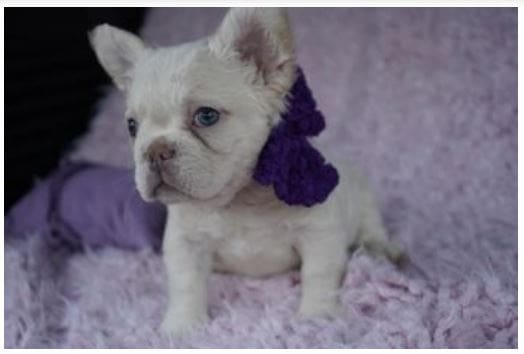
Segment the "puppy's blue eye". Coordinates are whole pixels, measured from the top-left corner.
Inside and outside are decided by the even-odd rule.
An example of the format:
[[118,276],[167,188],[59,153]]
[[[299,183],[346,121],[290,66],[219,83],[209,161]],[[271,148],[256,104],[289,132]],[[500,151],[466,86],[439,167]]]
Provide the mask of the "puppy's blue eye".
[[213,125],[218,122],[218,121],[220,117],[220,113],[216,110],[212,108],[208,107],[202,107],[198,108],[194,115],[194,117],[193,121],[195,125],[203,127],[207,127]]

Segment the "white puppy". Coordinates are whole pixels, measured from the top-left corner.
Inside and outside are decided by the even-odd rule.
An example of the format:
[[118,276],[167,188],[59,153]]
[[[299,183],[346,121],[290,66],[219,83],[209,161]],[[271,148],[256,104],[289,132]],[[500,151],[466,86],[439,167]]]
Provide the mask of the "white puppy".
[[168,206],[168,218],[164,239],[163,249],[168,278],[169,303],[162,329],[174,334],[180,333],[207,319],[207,278],[212,270],[262,276],[285,271],[301,265],[302,293],[299,314],[305,316],[333,316],[339,311],[337,292],[346,266],[348,247],[363,244],[394,259],[400,257],[400,250],[388,241],[378,213],[364,180],[351,169],[337,165],[340,177],[338,186],[325,202],[312,207],[290,206],[278,199],[271,187],[264,187],[253,180],[253,169],[272,127],[278,123],[286,103],[286,96],[295,79],[296,67],[292,37],[284,9],[230,9],[217,32],[208,38],[173,47],[149,48],[135,35],[107,25],[97,26],[91,34],[91,42],[100,62],[118,87],[125,92],[127,101],[126,117],[133,144],[133,151],[136,167],[135,178],[137,187],[144,200],[159,200]]

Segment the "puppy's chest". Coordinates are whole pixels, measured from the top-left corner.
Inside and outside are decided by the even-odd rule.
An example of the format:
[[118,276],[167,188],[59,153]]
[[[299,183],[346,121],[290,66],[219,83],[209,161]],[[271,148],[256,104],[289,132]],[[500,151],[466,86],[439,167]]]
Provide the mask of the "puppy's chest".
[[298,265],[300,260],[294,246],[299,228],[295,225],[290,224],[280,218],[272,218],[261,215],[229,215],[225,214],[221,221],[214,253],[214,269],[218,271],[232,272],[256,276],[268,275],[288,270]]

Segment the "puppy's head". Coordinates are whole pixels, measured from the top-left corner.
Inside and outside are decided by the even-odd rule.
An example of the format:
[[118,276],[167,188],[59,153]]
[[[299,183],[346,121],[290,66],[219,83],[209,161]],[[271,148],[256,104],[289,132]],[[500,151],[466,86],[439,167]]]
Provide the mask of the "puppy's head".
[[250,183],[255,164],[272,126],[276,123],[285,104],[285,97],[295,78],[294,52],[286,15],[282,9],[263,9],[244,8],[230,10],[215,34],[207,38],[173,47],[150,48],[132,34],[107,25],[97,26],[90,35],[92,45],[101,64],[119,89],[125,92],[127,105],[125,125],[121,129],[129,129],[135,163],[135,179],[138,190],[145,200],[157,200],[167,204],[183,201],[198,201],[222,204],[229,202],[238,191]]

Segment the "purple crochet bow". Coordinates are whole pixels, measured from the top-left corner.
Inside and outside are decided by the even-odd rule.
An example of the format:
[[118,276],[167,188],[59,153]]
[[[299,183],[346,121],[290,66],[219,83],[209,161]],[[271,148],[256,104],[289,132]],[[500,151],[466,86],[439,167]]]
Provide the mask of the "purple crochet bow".
[[277,196],[281,200],[290,205],[301,205],[309,207],[326,199],[338,183],[339,179],[337,171],[331,164],[327,163],[321,153],[308,142],[307,137],[316,136],[325,128],[325,122],[322,113],[316,109],[316,103],[306,82],[305,77],[301,69],[297,67],[297,78],[290,92],[289,109],[281,115],[281,120],[272,130],[266,143],[259,156],[258,162],[254,172],[254,179],[264,186],[272,185]]

